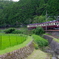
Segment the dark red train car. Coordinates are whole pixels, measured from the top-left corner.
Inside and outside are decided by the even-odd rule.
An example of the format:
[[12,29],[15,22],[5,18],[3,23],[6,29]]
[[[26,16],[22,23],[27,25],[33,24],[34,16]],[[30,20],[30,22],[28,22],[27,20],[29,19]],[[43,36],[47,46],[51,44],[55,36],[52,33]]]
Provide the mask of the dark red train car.
[[55,21],[51,21],[42,23],[31,24],[27,25],[28,30],[29,29],[33,29],[37,27],[41,27],[46,30],[47,29],[59,29],[59,21],[53,20]]

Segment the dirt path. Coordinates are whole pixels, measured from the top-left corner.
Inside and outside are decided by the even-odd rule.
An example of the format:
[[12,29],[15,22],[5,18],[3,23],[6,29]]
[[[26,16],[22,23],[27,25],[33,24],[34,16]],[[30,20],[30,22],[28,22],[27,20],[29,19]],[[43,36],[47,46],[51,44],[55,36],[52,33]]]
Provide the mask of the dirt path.
[[50,59],[50,56],[46,55],[48,54],[40,50],[34,50],[32,54],[25,59]]

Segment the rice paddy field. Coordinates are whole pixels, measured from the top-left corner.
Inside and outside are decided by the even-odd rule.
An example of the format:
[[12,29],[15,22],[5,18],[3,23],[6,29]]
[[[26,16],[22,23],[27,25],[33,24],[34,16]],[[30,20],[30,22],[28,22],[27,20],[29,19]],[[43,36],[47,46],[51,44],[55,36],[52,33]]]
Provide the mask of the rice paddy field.
[[20,44],[24,42],[25,40],[26,42],[27,36],[26,35],[14,34],[0,34],[0,50],[2,50],[6,48]]
[[[26,39],[25,39],[25,41],[22,42],[22,43],[20,43],[21,41],[19,42],[17,45],[14,45],[14,46],[8,46],[8,42],[5,45],[3,44],[4,46],[3,47],[4,49],[2,49],[0,50],[0,55],[14,51],[14,50],[17,50],[26,46],[27,46],[29,42],[31,42],[33,40],[31,36],[22,35],[25,36]],[[1,43],[0,44],[2,46]],[[8,46],[7,48],[6,46]],[[19,38],[19,37],[18,37]],[[24,37],[23,38],[24,38]],[[6,41],[5,41],[6,42]],[[14,43],[14,42],[13,43]],[[20,44],[19,43],[20,43]],[[7,44],[7,45],[6,45]],[[1,48],[1,47],[0,48]]]

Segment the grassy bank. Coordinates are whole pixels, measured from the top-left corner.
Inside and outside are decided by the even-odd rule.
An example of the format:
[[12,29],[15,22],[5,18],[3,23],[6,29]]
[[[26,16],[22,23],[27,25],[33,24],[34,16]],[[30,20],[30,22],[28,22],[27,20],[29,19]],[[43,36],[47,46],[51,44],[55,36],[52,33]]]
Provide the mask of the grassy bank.
[[14,34],[4,34],[0,35],[0,50],[10,47],[16,45],[23,43],[26,39],[28,37],[26,35]]
[[48,45],[48,41],[47,40],[43,38],[38,35],[32,35],[33,38],[35,43],[39,44],[37,45],[41,47],[46,46]]
[[46,55],[48,54],[40,50],[34,50],[32,54],[25,59],[50,59],[50,56]]
[[16,45],[12,47],[12,46],[3,50],[0,50],[0,55],[10,52],[14,51],[15,50],[19,49],[26,46],[31,40],[32,42],[32,37],[28,36],[26,42],[25,40],[22,44]]

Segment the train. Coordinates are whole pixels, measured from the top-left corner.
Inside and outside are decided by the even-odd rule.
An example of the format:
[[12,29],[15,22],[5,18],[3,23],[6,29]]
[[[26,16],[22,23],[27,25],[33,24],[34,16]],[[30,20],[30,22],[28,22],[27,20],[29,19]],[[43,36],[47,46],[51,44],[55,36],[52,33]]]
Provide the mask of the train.
[[57,20],[50,21],[41,23],[29,24],[27,26],[28,29],[34,29],[38,27],[42,27],[44,30],[55,29],[59,29],[59,18],[58,16]]

